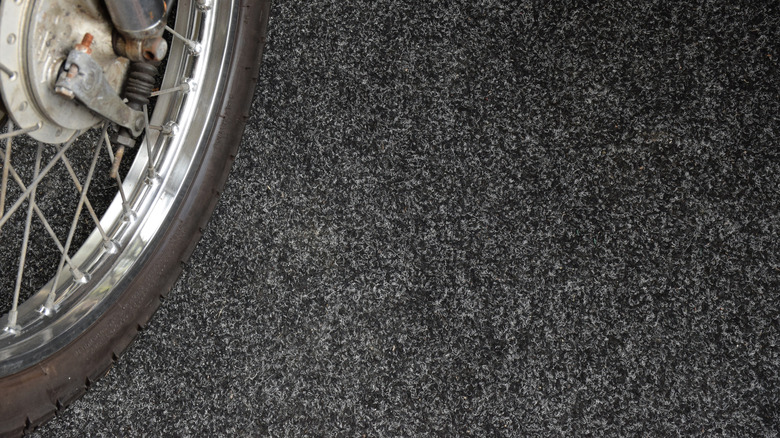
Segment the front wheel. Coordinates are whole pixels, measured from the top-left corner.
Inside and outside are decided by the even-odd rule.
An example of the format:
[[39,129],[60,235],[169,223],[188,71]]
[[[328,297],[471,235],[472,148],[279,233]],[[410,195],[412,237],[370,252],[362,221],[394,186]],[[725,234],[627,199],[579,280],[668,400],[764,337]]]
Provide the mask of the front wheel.
[[[19,104],[11,81],[31,80],[35,72],[35,38],[30,25],[18,24],[22,32],[6,40],[6,27],[11,17],[31,23],[39,11],[51,10],[49,3],[65,9],[69,2],[50,0],[2,0],[0,24],[4,40],[20,54],[16,57],[4,47],[0,80],[4,103],[0,117],[7,113],[9,121],[2,133],[0,185],[0,436],[16,436],[37,426],[83,394],[90,383],[104,374],[150,318],[181,272],[181,264],[189,257],[213,209],[237,150],[251,101],[264,42],[270,4],[263,0],[179,0],[168,34],[170,49],[158,91],[150,106],[144,140],[125,157],[119,173],[109,177],[116,150],[110,143],[111,126],[99,121],[88,129],[70,128],[56,118],[74,119],[67,111],[49,111],[38,94]],[[63,143],[35,141],[36,135],[63,138]],[[82,0],[70,3],[94,5],[102,2]]]

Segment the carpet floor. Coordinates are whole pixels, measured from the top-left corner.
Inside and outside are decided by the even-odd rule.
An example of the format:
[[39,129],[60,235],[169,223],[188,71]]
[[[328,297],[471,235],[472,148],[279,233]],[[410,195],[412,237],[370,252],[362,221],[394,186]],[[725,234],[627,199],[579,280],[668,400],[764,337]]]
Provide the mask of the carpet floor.
[[778,436],[780,426],[780,4],[748,1],[588,3],[515,1],[289,0],[274,3],[265,59],[242,149],[212,221],[179,283],[134,346],[85,397],[38,431],[39,436],[472,436],[673,435]]

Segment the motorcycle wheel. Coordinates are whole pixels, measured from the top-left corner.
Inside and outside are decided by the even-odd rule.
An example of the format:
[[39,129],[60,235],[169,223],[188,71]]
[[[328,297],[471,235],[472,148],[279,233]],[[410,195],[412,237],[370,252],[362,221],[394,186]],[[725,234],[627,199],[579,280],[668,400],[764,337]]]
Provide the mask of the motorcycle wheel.
[[[71,139],[56,146],[35,142],[11,109],[14,97],[3,95],[5,111],[21,126],[7,125],[0,158],[3,197],[8,197],[0,214],[0,256],[16,260],[13,270],[1,263],[0,303],[0,436],[17,436],[38,426],[84,394],[92,382],[104,375],[150,318],[180,274],[201,235],[229,173],[247,119],[265,39],[270,3],[265,0],[179,0],[168,31],[169,49],[159,95],[153,99],[143,142],[125,157],[118,178],[107,177],[116,145],[111,146],[106,123],[73,133]],[[18,72],[0,71],[0,81],[22,80],[28,72],[21,66]],[[38,268],[47,257],[34,251],[48,248],[55,253],[51,269]],[[47,168],[71,173],[52,183]],[[13,0],[13,4],[30,8],[46,0]],[[104,208],[89,200],[101,194],[106,199]],[[66,190],[79,202],[61,201]],[[4,43],[12,41],[1,23]],[[74,158],[80,151],[87,151],[85,160]],[[26,17],[29,22],[38,18],[33,14]],[[72,184],[64,190],[62,181]],[[24,43],[21,36],[13,42]]]

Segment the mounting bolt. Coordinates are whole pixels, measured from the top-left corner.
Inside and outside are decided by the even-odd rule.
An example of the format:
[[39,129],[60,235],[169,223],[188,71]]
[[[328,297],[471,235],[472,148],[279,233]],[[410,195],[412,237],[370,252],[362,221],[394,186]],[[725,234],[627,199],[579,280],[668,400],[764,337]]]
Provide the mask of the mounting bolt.
[[75,95],[73,91],[69,89],[62,86],[56,86],[55,88],[55,92],[69,99],[74,99]]
[[75,49],[81,52],[88,54],[92,53],[91,45],[93,41],[93,37],[90,33],[86,33],[83,38],[81,43],[76,45]]
[[157,37],[159,38],[151,38],[143,41],[143,56],[145,60],[152,61],[162,61],[165,57],[167,53],[168,47],[167,42],[163,38]]

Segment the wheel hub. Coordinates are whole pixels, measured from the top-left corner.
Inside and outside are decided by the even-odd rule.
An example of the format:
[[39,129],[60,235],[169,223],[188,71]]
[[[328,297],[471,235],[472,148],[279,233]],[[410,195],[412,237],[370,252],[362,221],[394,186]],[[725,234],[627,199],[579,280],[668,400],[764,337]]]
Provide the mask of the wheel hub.
[[0,62],[10,74],[0,72],[0,88],[6,112],[20,128],[41,126],[28,134],[35,139],[47,143],[61,143],[71,138],[76,131],[86,129],[100,122],[102,118],[77,102],[66,98],[54,92],[54,86],[63,62],[70,52],[86,33],[93,34],[92,56],[102,68],[106,77],[114,90],[118,92],[121,88],[129,61],[115,54],[112,47],[112,26],[108,13],[99,0],[5,0],[0,3]]

